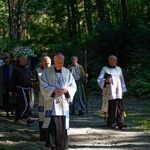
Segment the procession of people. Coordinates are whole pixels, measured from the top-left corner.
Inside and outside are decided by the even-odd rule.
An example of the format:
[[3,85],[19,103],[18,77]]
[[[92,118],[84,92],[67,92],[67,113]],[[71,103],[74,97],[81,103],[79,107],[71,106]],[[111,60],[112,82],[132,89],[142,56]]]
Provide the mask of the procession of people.
[[[81,116],[87,112],[87,98],[85,90],[85,82],[87,81],[88,75],[83,66],[78,63],[78,56],[74,55],[71,58],[71,63],[68,67],[64,67],[65,57],[60,51],[54,54],[53,60],[47,55],[43,55],[39,58],[39,62],[37,66],[33,71],[27,64],[27,56],[21,56],[18,61],[16,65],[11,65],[8,57],[3,58],[3,64],[0,68],[0,75],[1,79],[0,88],[0,108],[6,112],[6,118],[9,114],[14,115],[14,123],[19,124],[23,124],[22,119],[26,119],[27,125],[31,125],[36,121],[32,117],[32,111],[34,108],[33,99],[37,98],[36,99],[38,106],[38,115],[37,113],[39,124],[39,140],[44,141],[46,146],[52,150],[68,150],[68,140],[67,131],[69,128],[69,115],[76,115],[76,113]],[[97,81],[98,85],[101,89],[102,95],[102,103],[101,110],[104,114],[104,119],[108,128],[115,124],[118,129],[121,129],[128,126],[124,122],[124,110],[123,93],[127,91],[125,81],[123,75],[122,69],[117,65],[117,57],[114,55],[110,55],[108,58],[108,64],[101,69]],[[36,93],[35,98],[32,95]],[[34,89],[34,93],[31,89]]]

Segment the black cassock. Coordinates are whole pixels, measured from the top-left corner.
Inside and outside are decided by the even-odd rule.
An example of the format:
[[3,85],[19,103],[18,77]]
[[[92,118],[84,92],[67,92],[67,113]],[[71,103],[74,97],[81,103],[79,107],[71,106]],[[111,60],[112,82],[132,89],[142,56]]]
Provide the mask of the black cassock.
[[18,67],[17,65],[13,71],[10,83],[9,91],[11,92],[15,92],[16,94],[16,100],[15,117],[15,121],[16,121],[22,118],[26,118],[29,117],[30,114],[29,107],[30,98],[29,93],[31,85],[31,74],[29,68],[25,66],[21,66],[19,64]]
[[48,132],[46,142],[46,147],[51,147],[51,150],[55,150],[60,149],[60,150],[64,149],[68,149],[68,142],[67,135],[67,131],[65,127],[65,116],[52,116],[51,119],[50,124],[48,128]]

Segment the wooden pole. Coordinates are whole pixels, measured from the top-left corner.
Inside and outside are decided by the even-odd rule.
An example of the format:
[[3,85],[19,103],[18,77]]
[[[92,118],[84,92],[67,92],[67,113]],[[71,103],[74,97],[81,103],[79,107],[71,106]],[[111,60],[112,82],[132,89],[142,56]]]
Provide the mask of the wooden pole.
[[[88,112],[88,107],[87,94],[87,77],[85,77],[85,90],[86,104],[86,115]],[[87,54],[86,49],[84,53],[85,63],[85,73],[87,73]]]

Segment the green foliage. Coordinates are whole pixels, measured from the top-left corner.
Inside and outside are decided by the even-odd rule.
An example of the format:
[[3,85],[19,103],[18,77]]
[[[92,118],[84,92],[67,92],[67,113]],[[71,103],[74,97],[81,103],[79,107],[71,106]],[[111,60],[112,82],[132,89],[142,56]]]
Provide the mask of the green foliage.
[[128,76],[128,80],[131,80],[128,83],[128,95],[138,97],[136,98],[148,99],[150,96],[150,75],[149,77],[150,71],[145,69],[139,68],[135,68],[137,67],[133,68],[132,68],[128,71],[131,76],[129,78],[129,74]]
[[[127,106],[127,111],[126,109],[127,117],[125,119],[128,125],[131,126],[139,126],[146,131],[150,131],[150,123],[149,125],[150,119],[149,115],[150,113],[150,104],[148,98],[147,100],[139,99],[132,99],[131,96],[129,102],[126,98],[125,102],[125,106]],[[136,113],[135,111],[136,109]],[[131,108],[128,108],[129,107]]]
[[108,23],[105,27],[101,27],[97,30],[99,34],[96,35],[91,38],[90,38],[84,43],[88,50],[90,56],[89,63],[91,76],[95,78],[96,79],[103,65],[107,64],[107,59],[109,55],[114,54],[118,57],[118,65],[122,67],[127,85],[128,93],[129,96],[134,96],[142,98],[146,98],[150,97],[150,85],[149,81],[150,81],[149,77],[150,71],[149,73],[150,63],[149,65],[148,61],[150,58],[150,52],[149,54],[150,45],[148,44],[150,40],[150,30],[149,25],[146,25],[143,21],[139,20],[137,18],[135,19],[128,20],[129,24],[129,28],[122,28],[121,24],[116,27],[117,26],[108,25]]
[[[127,19],[125,24],[122,19],[121,1],[107,1],[104,5],[105,21],[102,23],[100,18],[97,6],[95,1],[92,1],[90,5],[86,8],[90,12],[92,27],[91,34],[88,36],[88,29],[85,14],[86,16],[84,1],[74,1],[75,11],[75,18],[72,17],[72,13],[70,5],[72,1],[59,0],[59,4],[57,0],[29,0],[24,2],[22,7],[21,20],[21,39],[20,41],[16,39],[16,30],[17,26],[15,26],[17,9],[16,0],[13,7],[12,16],[12,27],[15,34],[12,40],[10,40],[9,33],[9,18],[8,3],[5,1],[0,1],[0,50],[6,51],[10,51],[15,47],[20,45],[29,47],[38,53],[44,49],[48,49],[48,51],[52,56],[55,51],[60,51],[64,53],[66,59],[65,63],[66,67],[70,62],[71,55],[77,55],[79,58],[79,63],[84,66],[84,51],[87,51],[87,62],[90,86],[94,89],[96,89],[96,80],[103,65],[106,65],[108,56],[112,54],[116,55],[118,58],[118,65],[124,69],[125,78],[129,94],[142,97],[149,96],[149,79],[147,79],[147,74],[149,74],[149,67],[148,61],[150,58],[150,36],[149,13],[149,2],[146,0],[132,0],[132,2],[126,1],[127,11]],[[72,35],[74,30],[72,24],[76,20],[76,35]],[[77,38],[76,42],[74,42],[74,38]],[[12,5],[12,1],[10,1]]]
[[0,149],[3,150],[16,150],[16,146],[12,146],[4,145],[2,146],[0,146]]
[[88,82],[88,88],[89,88],[95,91],[100,91],[101,90],[99,86],[98,85],[97,80],[95,78],[91,78]]

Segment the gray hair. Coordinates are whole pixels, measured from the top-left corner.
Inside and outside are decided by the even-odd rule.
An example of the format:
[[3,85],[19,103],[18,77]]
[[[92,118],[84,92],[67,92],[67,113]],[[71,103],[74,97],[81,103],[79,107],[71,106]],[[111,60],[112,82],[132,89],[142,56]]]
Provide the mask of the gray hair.
[[74,54],[71,58],[71,59],[76,58],[77,59],[79,58],[75,55]]

